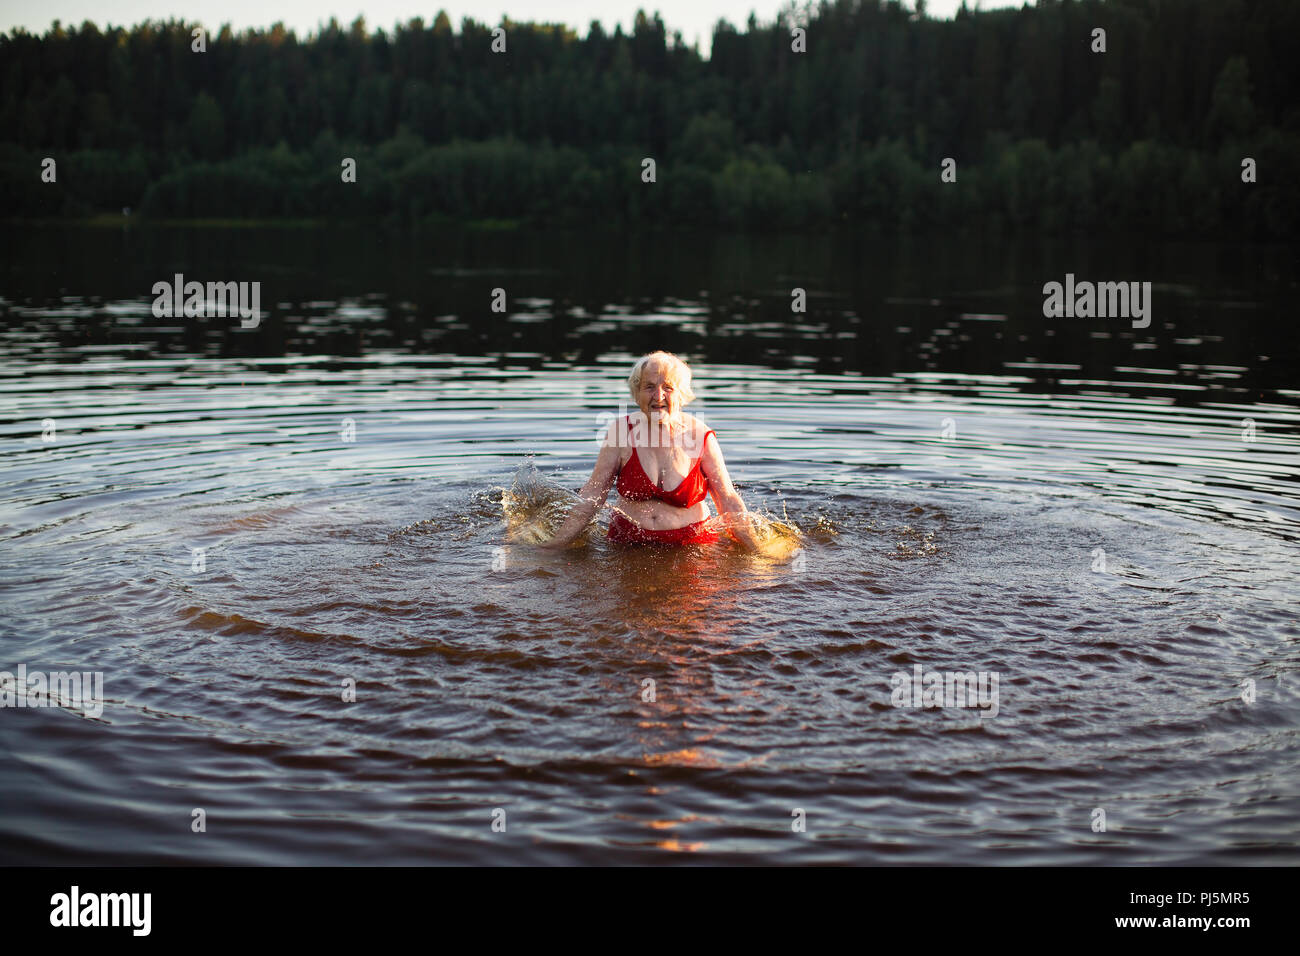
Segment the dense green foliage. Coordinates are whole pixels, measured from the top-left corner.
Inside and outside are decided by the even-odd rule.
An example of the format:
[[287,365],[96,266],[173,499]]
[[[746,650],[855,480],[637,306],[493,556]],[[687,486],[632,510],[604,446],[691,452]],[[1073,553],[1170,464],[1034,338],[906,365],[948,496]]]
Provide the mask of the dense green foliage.
[[[838,0],[783,13],[773,24],[716,25],[710,60],[668,33],[659,17],[638,13],[631,34],[591,26],[585,39],[554,25],[506,23],[507,53],[492,53],[492,28],[467,19],[455,33],[446,15],[371,34],[361,21],[300,40],[283,28],[208,36],[206,53],[192,52],[191,25],[147,23],[130,29],[54,28],[41,38],[21,32],[0,37],[0,211],[9,216],[83,215],[130,206],[148,217],[363,217],[410,224],[461,218],[804,229],[848,220],[890,230],[971,227],[1054,233],[1101,230],[1294,237],[1300,230],[1300,61],[1291,50],[1300,29],[1300,5],[1292,0],[1041,0],[1037,7],[961,13],[953,20],[933,20],[893,2]],[[791,25],[807,26],[807,53],[791,51]],[[1248,155],[1258,163],[1258,183],[1242,183],[1241,162]],[[957,183],[939,181],[943,157],[957,160]],[[57,183],[41,183],[41,159],[57,160]],[[357,182],[341,181],[342,158],[356,158]],[[642,158],[656,160],[657,182],[642,183]],[[1095,27],[1106,29],[1107,53],[1091,51]]]

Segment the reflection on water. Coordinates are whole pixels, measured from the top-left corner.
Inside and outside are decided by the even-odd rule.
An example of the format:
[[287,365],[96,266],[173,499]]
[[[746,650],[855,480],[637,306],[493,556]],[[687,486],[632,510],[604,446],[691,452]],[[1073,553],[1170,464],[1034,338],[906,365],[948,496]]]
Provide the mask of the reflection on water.
[[[551,369],[613,361],[662,347],[706,361],[834,374],[988,376],[1019,393],[1053,397],[1123,385],[1131,395],[1174,402],[1274,400],[1284,391],[1294,403],[1300,344],[1289,319],[1298,289],[1297,249],[1289,246],[1108,240],[973,242],[960,237],[865,239],[852,233],[775,237],[559,233],[469,233],[446,229],[422,239],[349,229],[83,229],[53,226],[8,230],[10,256],[0,259],[0,342],[7,354],[45,363],[79,364],[88,356],[332,357],[329,368],[350,368],[344,359],[383,353],[460,358],[439,367],[462,367],[470,355],[500,369]],[[159,320],[151,316],[152,285],[179,272],[194,280],[262,281],[263,322],[256,331],[219,319]],[[1123,319],[1044,319],[1042,286],[1069,273],[1094,280],[1151,281],[1154,296],[1151,326],[1140,331]],[[792,312],[793,289],[806,291],[807,312]],[[506,312],[491,309],[496,288],[506,293]]]
[[[704,282],[651,323],[635,296],[601,307],[606,283],[651,281],[626,271],[594,280],[592,310],[529,324],[517,341],[558,347],[430,357],[384,348],[350,358],[261,353],[224,330],[181,349],[164,334],[102,323],[136,305],[38,303],[40,288],[2,288],[8,317],[0,376],[0,628],[12,667],[103,671],[106,702],[98,721],[56,708],[0,711],[0,862],[408,863],[694,861],[978,863],[1297,862],[1295,552],[1300,536],[1300,416],[1294,391],[1259,357],[1289,348],[1261,324],[1187,293],[1185,315],[1218,327],[1076,337],[1068,357],[1007,334],[1030,321],[1001,286],[1024,284],[1015,257],[984,285],[991,303],[948,312],[950,289],[917,287],[912,264],[880,297],[914,313],[904,359],[888,371],[864,343],[868,314],[764,327],[762,313],[691,311]],[[598,518],[584,544],[556,554],[531,546],[562,518],[594,463],[599,420],[625,396],[626,353],[691,335],[703,327],[693,411],[715,429],[740,492],[781,548],[766,557],[734,548],[609,548]],[[998,713],[893,705],[891,676],[925,669],[999,674]],[[367,335],[433,309],[416,288],[368,299],[335,271],[301,298]],[[517,256],[525,297],[566,273],[540,248]],[[426,262],[437,282],[475,280],[486,262]],[[1267,277],[1215,286],[1260,304],[1274,293]],[[711,336],[756,322],[735,354]],[[980,327],[998,349],[962,353]],[[701,279],[681,258],[671,288]],[[207,808],[208,833],[189,830],[194,807]],[[507,832],[492,831],[493,808],[507,810]],[[793,809],[806,811],[807,833],[791,830]],[[780,257],[758,248],[730,264]],[[1098,806],[1111,826],[1092,830]]]

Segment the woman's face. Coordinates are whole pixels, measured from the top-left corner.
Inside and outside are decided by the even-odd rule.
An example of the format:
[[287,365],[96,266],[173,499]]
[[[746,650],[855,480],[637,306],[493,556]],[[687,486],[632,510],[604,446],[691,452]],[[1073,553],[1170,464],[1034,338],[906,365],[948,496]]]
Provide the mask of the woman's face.
[[660,417],[667,419],[675,418],[681,407],[680,398],[671,375],[671,370],[664,363],[654,362],[646,365],[642,371],[637,396],[637,403],[642,412],[653,422]]

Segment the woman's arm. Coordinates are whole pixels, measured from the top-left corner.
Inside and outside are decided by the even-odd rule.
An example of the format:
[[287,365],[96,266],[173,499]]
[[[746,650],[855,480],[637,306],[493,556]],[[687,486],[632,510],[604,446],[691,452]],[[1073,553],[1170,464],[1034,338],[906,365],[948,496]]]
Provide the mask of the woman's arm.
[[617,420],[611,423],[601,448],[592,474],[578,493],[578,500],[552,539],[539,546],[544,548],[559,549],[566,547],[581,534],[606,499],[618,472],[621,456],[618,428],[621,422]]
[[720,515],[725,516],[727,526],[741,543],[752,550],[758,550],[760,546],[754,535],[747,509],[742,499],[733,486],[715,435],[708,435],[702,457],[701,467],[709,483],[710,492]]

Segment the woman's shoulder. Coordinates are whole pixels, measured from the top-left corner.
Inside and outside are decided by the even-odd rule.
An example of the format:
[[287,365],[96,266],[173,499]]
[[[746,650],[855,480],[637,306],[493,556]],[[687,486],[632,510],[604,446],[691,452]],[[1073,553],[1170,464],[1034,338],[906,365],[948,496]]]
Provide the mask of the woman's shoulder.
[[687,451],[698,456],[704,451],[709,436],[715,434],[713,430],[706,422],[692,415],[684,413],[683,445]]
[[685,430],[688,435],[694,435],[697,439],[701,440],[709,433],[714,431],[704,420],[688,413],[682,413],[685,425]]

